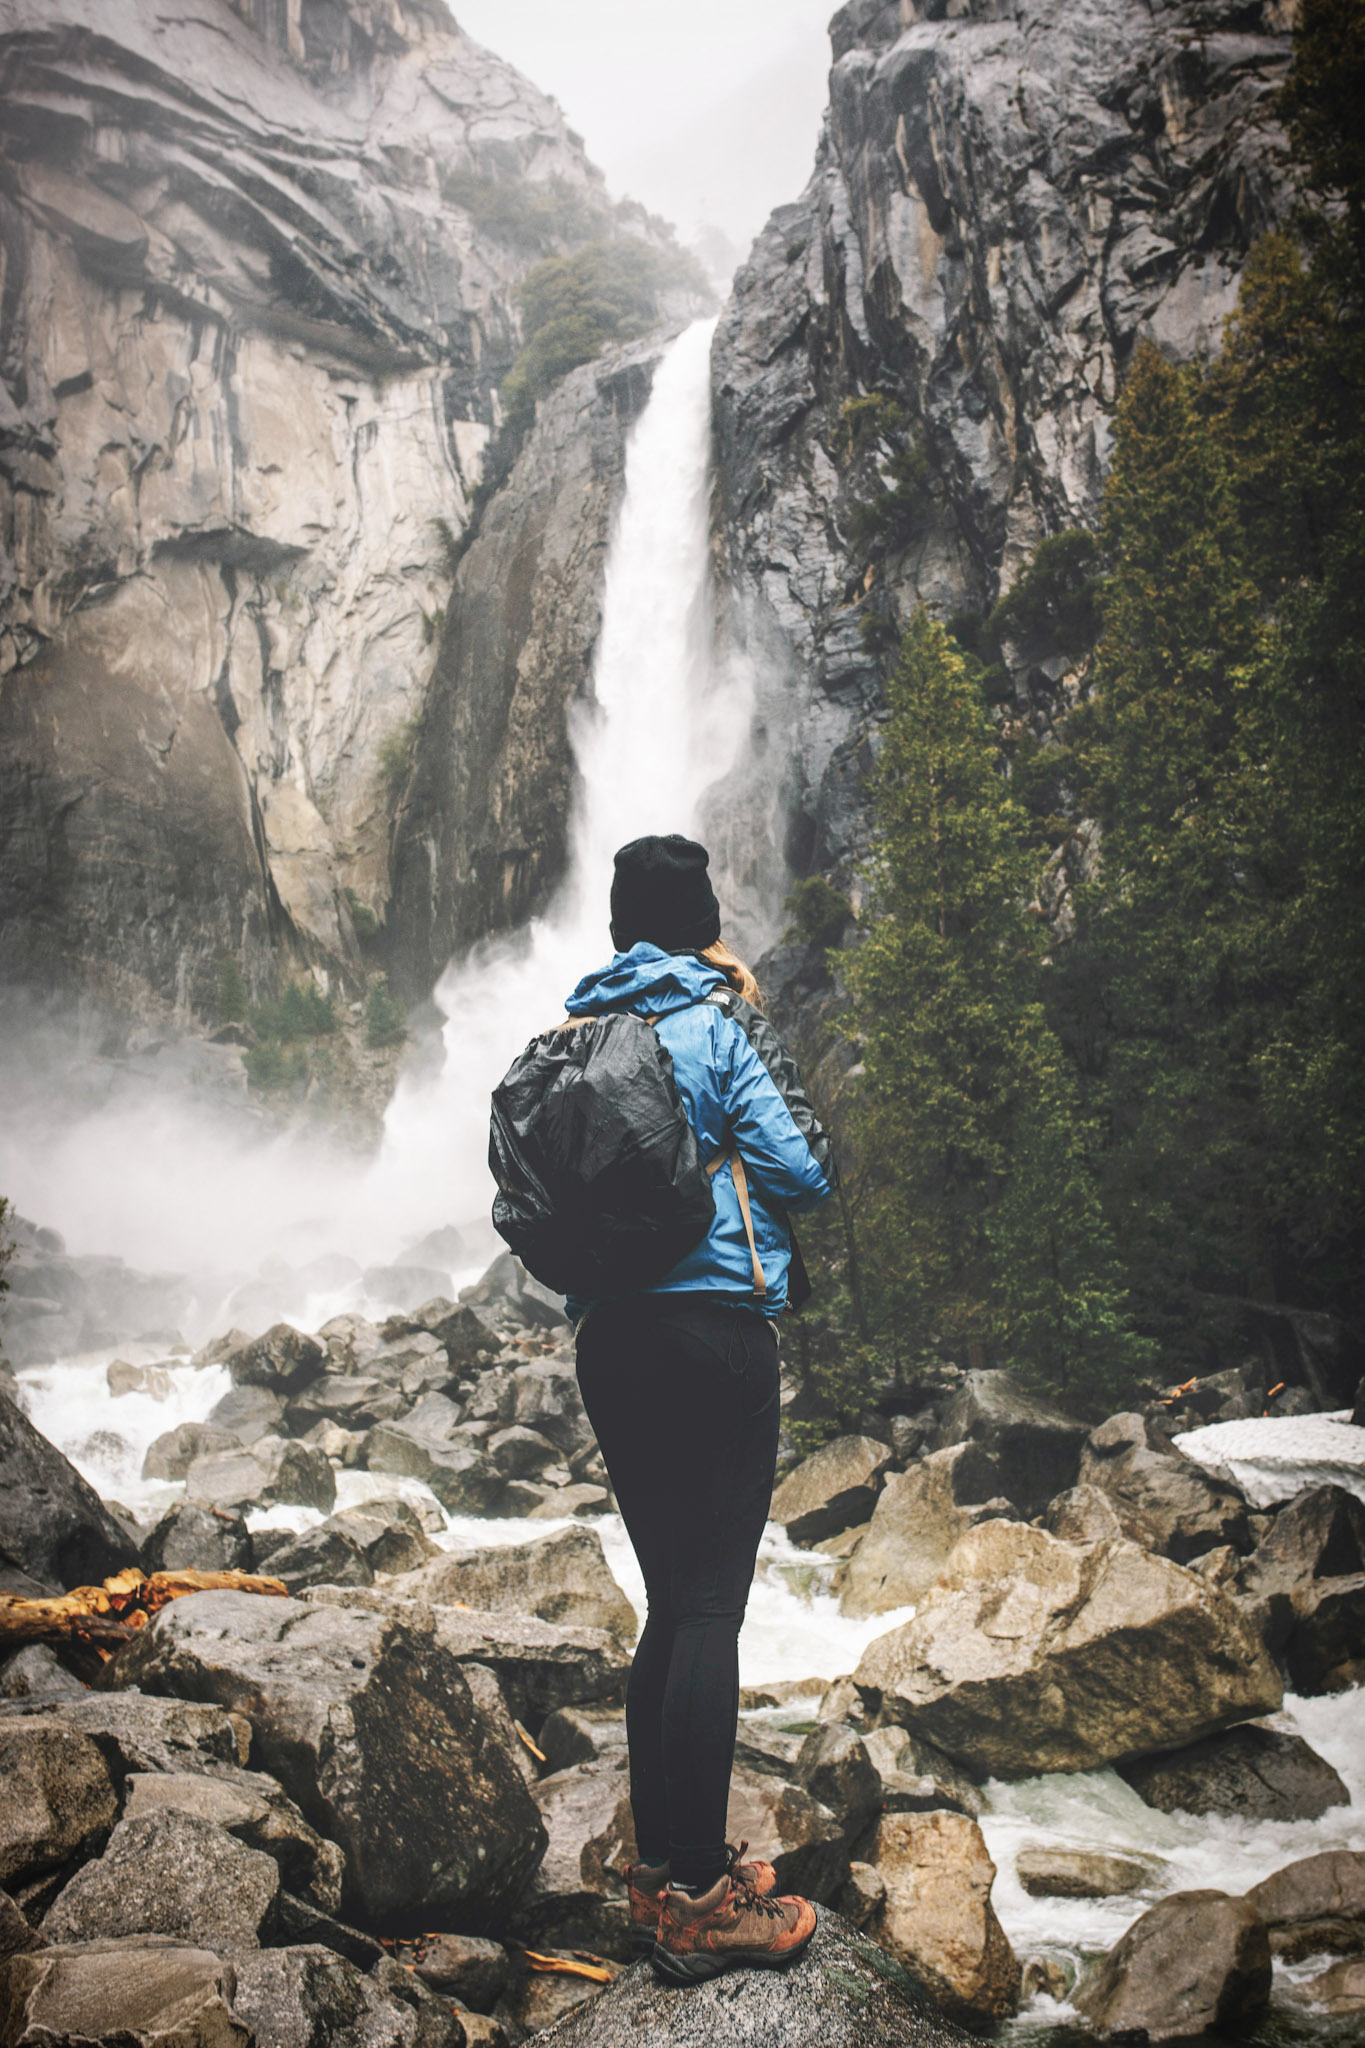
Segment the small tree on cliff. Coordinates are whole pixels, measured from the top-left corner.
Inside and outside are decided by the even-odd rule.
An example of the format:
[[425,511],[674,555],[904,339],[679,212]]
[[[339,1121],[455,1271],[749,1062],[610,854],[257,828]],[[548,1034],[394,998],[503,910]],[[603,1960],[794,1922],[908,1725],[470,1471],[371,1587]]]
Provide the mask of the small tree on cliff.
[[1026,908],[1032,892],[1024,820],[999,774],[997,741],[971,663],[922,610],[912,622],[888,688],[890,710],[873,785],[877,832],[872,907],[846,973],[855,1004],[849,1026],[861,1043],[865,1070],[855,1113],[855,1141],[872,1179],[861,1231],[882,1324],[918,1349],[933,1346],[980,1364],[991,1354],[1053,1390],[1084,1394],[1120,1384],[1144,1362],[1145,1350],[1128,1328],[1122,1287],[1089,1165],[1094,1136],[1081,1113],[1074,1077],[1042,1011],[1039,924]]

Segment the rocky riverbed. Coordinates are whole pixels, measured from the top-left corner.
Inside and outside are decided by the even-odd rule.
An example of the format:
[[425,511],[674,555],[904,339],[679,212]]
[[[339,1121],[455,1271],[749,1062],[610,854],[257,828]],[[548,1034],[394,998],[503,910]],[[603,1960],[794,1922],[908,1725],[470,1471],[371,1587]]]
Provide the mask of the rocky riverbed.
[[[1090,1428],[1044,1407],[1000,1373],[947,1372],[919,1412],[784,1465],[742,1645],[745,1692],[730,1826],[826,1909],[818,1947],[781,1987],[736,1982],[691,2003],[627,1968],[621,1867],[632,1853],[620,1698],[642,1592],[577,1393],[559,1307],[505,1257],[468,1285],[411,1301],[456,1247],[432,1243],[429,1265],[343,1276],[314,1329],[266,1317],[295,1281],[196,1350],[164,1334],[21,1369],[3,1400],[1,1549],[11,1592],[56,1591],[124,1568],[262,1571],[286,1597],[207,1591],[174,1601],[101,1668],[29,1646],[0,1670],[0,1879],[8,1894],[0,2042],[30,2042],[90,2011],[150,2042],[183,2005],[186,2043],[518,2042],[559,2022],[566,2043],[699,2039],[749,2039],[949,2042],[965,2029],[1082,2042],[1145,2026],[1152,2040],[1239,2030],[1265,2042],[1353,2039],[1365,1942],[1365,1432],[1349,1411],[1271,1416],[1253,1366]],[[28,1270],[66,1258],[30,1232]]]

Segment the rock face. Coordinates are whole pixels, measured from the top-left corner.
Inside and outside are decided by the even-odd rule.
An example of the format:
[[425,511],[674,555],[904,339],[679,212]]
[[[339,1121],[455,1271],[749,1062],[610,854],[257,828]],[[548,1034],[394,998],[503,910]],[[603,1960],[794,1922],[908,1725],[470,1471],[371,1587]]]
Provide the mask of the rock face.
[[[432,6],[373,8],[357,0],[284,8],[196,0],[170,14],[137,0],[111,20],[92,0],[5,0],[0,26],[7,81],[6,151],[14,163],[0,218],[8,275],[7,431],[0,496],[8,571],[0,614],[0,815],[0,942],[14,974],[84,973],[88,983],[182,1003],[226,951],[259,987],[272,955],[356,970],[353,900],[382,920],[388,902],[388,833],[411,721],[420,710],[451,588],[450,546],[463,529],[496,411],[493,393],[518,344],[514,286],[539,257],[565,247],[554,227],[508,227],[551,195],[582,237],[613,228],[601,182],[556,105]],[[499,728],[471,775],[489,773],[505,737]]]
[[37,1431],[14,1401],[0,1392],[0,1571],[19,1572],[42,1588],[61,1590],[97,1582],[136,1561],[136,1545],[66,1458]]
[[1268,2002],[1271,1980],[1271,1957],[1266,1927],[1249,1902],[1212,1891],[1173,1893],[1140,1917],[1073,1995],[1073,2002],[1091,2027],[1104,2036],[1146,2033],[1148,2041],[1184,2040],[1246,2021]]
[[546,1840],[534,1802],[476,1709],[460,1667],[430,1632],[373,1615],[230,1593],[208,1593],[173,1602],[117,1659],[117,1681],[248,1713],[262,1762],[315,1826],[346,1851],[349,1888],[366,1919],[381,1924],[420,1909],[476,1919],[496,1915],[539,1861]]
[[[714,377],[723,559],[731,581],[730,632],[756,673],[763,736],[724,815],[750,888],[743,903],[767,939],[760,908],[779,902],[791,870],[834,872],[845,884],[864,835],[865,732],[883,703],[876,659],[860,643],[859,621],[870,614],[903,622],[922,598],[944,612],[986,610],[1042,535],[1093,521],[1109,448],[1108,409],[1141,337],[1186,360],[1215,347],[1244,253],[1280,208],[1268,104],[1288,61],[1287,17],[1227,1],[1153,11],[1141,0],[979,0],[914,7],[854,0],[835,16],[829,116],[807,191],[774,214],[740,274],[716,335]],[[909,516],[870,548],[858,543],[852,509],[886,488],[895,454],[924,457],[924,481]],[[1015,712],[1045,723],[1059,679],[1018,651]],[[886,437],[855,435],[844,405],[878,391],[894,397],[905,422]],[[756,781],[791,793],[791,810],[775,819],[748,800]]]
[[550,2037],[556,2048],[663,2048],[752,2048],[752,2043],[781,2044],[781,2048],[967,2048],[971,2037],[929,2004],[900,1965],[875,1943],[823,1908],[816,1934],[807,1954],[788,1971],[744,1971],[684,1990],[664,1986],[647,1963],[636,1966],[600,1996],[562,2021]]
[[125,1819],[132,1821],[163,1809],[193,1816],[233,1835],[249,1849],[271,1856],[278,1866],[283,1887],[326,1912],[336,1912],[341,1902],[344,1859],[336,1844],[318,1835],[270,1776],[218,1767],[213,1774],[160,1772],[131,1774],[126,1785]]
[[176,2048],[253,2048],[250,2026],[230,2010],[238,1981],[233,1966],[205,1950],[151,1937],[54,1946],[0,1963],[0,2020],[6,2041],[21,2044],[110,2038],[140,2048],[173,2042]]
[[869,1923],[869,1930],[949,2016],[978,2027],[990,2025],[1018,2010],[1021,1969],[989,1900],[995,1873],[977,1822],[956,1813],[888,1815],[879,1823],[868,1845],[868,1858],[886,1884],[885,1900]]
[[869,1645],[854,1678],[864,1697],[880,1700],[883,1717],[905,1723],[974,1771],[1014,1777],[1041,1771],[1084,1769],[1200,1738],[1238,1721],[1279,1708],[1280,1676],[1256,1635],[1232,1602],[1209,1588],[1198,1575],[1122,1541],[1085,1546],[1066,1545],[1041,1530],[1010,1522],[987,1522],[964,1536],[913,1620]]
[[1007,1370],[971,1370],[949,1402],[940,1429],[944,1444],[968,1440],[978,1444],[992,1457],[1000,1480],[999,1491],[1030,1516],[1044,1508],[1053,1497],[1072,1485],[1077,1475],[1085,1426],[1025,1390]]
[[854,1617],[881,1613],[918,1602],[939,1577],[961,1535],[984,1520],[1014,1517],[1013,1505],[1001,1496],[999,1473],[992,1459],[977,1446],[963,1441],[916,1461],[904,1473],[890,1475],[873,1514],[871,1524],[847,1565],[840,1597],[841,1611]]

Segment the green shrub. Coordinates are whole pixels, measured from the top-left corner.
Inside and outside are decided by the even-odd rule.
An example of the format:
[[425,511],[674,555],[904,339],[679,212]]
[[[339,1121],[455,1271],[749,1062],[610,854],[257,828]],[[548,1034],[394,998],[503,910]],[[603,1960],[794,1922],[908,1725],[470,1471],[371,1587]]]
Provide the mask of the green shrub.
[[1016,641],[1043,640],[1049,649],[1074,657],[1091,649],[1099,633],[1099,547],[1094,534],[1081,530],[1067,530],[1042,541],[1025,569],[993,610],[984,629],[997,643],[1005,637]]
[[356,938],[362,949],[373,944],[378,940],[383,928],[381,918],[353,889],[347,888],[344,893]]
[[259,1040],[289,1044],[307,1038],[328,1035],[337,1029],[334,997],[321,992],[313,983],[290,983],[277,999],[256,1007],[251,1014],[251,1022]]
[[420,726],[418,719],[408,719],[392,729],[381,741],[378,751],[378,765],[379,777],[390,801],[396,801],[414,765]]
[[784,907],[789,919],[785,936],[789,939],[824,948],[836,947],[853,916],[850,902],[824,876],[814,875],[797,882],[787,896]]
[[233,956],[225,954],[219,959],[213,1001],[213,1016],[218,1023],[244,1022],[248,1016],[249,996],[246,981],[237,959]]
[[371,1047],[379,1048],[400,1044],[407,1036],[406,1020],[402,1007],[391,991],[386,977],[381,975],[372,979],[367,993],[364,1015],[367,1042]]
[[526,253],[549,253],[559,246],[581,244],[600,232],[609,210],[560,178],[537,184],[522,178],[480,174],[471,170],[450,170],[441,179],[442,198],[461,209],[482,232],[509,248]]

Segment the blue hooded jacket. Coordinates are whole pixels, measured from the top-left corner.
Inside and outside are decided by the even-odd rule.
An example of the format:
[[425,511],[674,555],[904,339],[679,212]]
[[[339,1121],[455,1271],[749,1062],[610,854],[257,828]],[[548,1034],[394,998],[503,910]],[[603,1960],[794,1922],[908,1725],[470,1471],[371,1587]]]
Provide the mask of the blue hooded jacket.
[[[827,1135],[817,1121],[790,1055],[768,1021],[730,989],[723,972],[693,954],[671,954],[642,941],[581,981],[565,1006],[572,1017],[624,1010],[659,1019],[657,1030],[673,1061],[674,1075],[704,1163],[737,1146],[747,1172],[756,1246],[766,1282],[765,1296],[755,1296],[752,1262],[735,1183],[728,1163],[712,1176],[716,1216],[703,1240],[649,1292],[708,1292],[775,1316],[786,1307],[792,1248],[786,1213],[814,1207],[834,1190],[837,1176]],[[570,1297],[565,1311],[575,1321],[592,1303]]]

